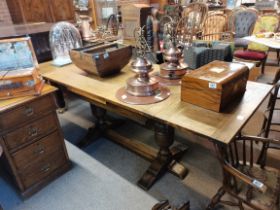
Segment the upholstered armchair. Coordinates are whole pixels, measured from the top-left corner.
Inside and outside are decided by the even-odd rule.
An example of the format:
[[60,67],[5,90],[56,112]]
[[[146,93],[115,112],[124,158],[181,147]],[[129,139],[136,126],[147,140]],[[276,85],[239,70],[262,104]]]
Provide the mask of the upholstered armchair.
[[[235,51],[234,56],[237,59],[255,61],[262,67],[261,70],[263,74],[264,72],[267,57],[267,53],[269,49],[267,46],[259,44],[252,42],[250,42],[247,50],[239,50]],[[255,35],[259,33],[270,32],[274,32],[277,30],[279,23],[279,18],[277,15],[273,15],[271,14],[272,15],[267,15],[259,16],[259,17],[254,27],[253,34]]]
[[248,47],[249,42],[241,38],[243,37],[251,35],[252,32],[256,21],[258,17],[257,12],[251,9],[241,9],[243,10],[238,10],[232,14],[232,16],[230,19],[231,22],[229,23],[231,31],[233,31],[235,33],[234,37],[235,47],[241,47],[245,49]]

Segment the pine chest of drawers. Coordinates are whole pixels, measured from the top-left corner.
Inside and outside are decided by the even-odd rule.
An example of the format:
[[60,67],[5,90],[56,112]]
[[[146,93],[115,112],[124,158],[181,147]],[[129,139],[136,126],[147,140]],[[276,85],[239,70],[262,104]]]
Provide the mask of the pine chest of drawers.
[[24,97],[0,101],[0,143],[4,151],[4,156],[1,161],[6,167],[14,179],[23,197],[29,197],[51,181],[71,168],[70,163],[65,146],[63,137],[58,120],[56,112],[56,106],[53,94],[56,89],[46,84],[40,97]]

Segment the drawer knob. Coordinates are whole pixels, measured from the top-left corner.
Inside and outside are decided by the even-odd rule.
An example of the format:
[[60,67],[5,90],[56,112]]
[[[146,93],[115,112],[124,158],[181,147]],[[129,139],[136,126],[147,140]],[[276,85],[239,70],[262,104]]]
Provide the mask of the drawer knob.
[[36,128],[33,127],[30,127],[29,130],[28,135],[29,133],[29,136],[33,137],[38,135],[38,128],[34,127]]
[[45,150],[44,146],[40,145],[34,150],[35,155],[36,154],[39,155],[44,153],[45,151]]
[[45,173],[49,171],[51,167],[50,168],[50,164],[48,164],[46,165],[40,168],[42,169],[40,171]]
[[30,116],[32,116],[34,112],[32,107],[27,107],[25,110],[25,115],[29,117]]

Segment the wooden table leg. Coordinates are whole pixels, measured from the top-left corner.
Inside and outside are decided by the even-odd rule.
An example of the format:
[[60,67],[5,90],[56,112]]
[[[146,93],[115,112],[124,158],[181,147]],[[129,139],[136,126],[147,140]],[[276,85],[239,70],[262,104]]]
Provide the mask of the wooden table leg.
[[90,104],[90,106],[92,114],[96,119],[95,125],[94,126],[89,128],[87,134],[81,139],[77,145],[79,147],[84,147],[92,143],[103,135],[106,130],[108,125],[106,122],[105,118],[106,114],[106,110],[102,108],[96,106],[92,104]]
[[142,189],[148,190],[162,174],[169,170],[183,179],[187,175],[188,171],[183,165],[177,162],[177,161],[182,155],[186,148],[181,148],[180,150],[177,146],[175,149],[169,149],[172,144],[173,144],[174,140],[174,128],[170,126],[161,123],[155,122],[155,140],[159,147],[160,148],[156,158],[152,162],[150,166],[139,181],[138,180],[138,184]]
[[67,109],[67,105],[63,94],[63,87],[55,83],[49,82],[52,86],[54,86],[58,89],[55,93],[54,95],[55,97],[58,108],[58,112],[60,113],[64,113]]
[[108,121],[106,118],[106,113],[107,113],[106,109],[102,108],[92,104],[90,104],[90,106],[92,114],[96,119],[95,125],[89,128],[87,133],[84,138],[81,139],[77,145],[79,146],[77,147],[83,147],[87,146],[91,143],[92,143],[101,137],[107,136],[106,135],[106,131],[109,129],[119,126],[125,122],[122,120],[112,120]]

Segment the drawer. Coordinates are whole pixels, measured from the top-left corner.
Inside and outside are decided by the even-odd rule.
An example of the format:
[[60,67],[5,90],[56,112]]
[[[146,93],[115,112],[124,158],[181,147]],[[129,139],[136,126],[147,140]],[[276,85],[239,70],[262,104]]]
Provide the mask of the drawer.
[[56,170],[60,170],[60,169],[63,165],[67,164],[67,159],[63,150],[57,150],[57,151],[48,155],[45,159],[37,161],[33,164],[28,166],[24,171],[20,171],[19,174],[19,178],[20,178],[25,189],[26,189],[39,182],[56,171]]
[[4,136],[4,140],[6,145],[9,150],[14,149],[21,145],[37,138],[43,137],[45,135],[50,132],[55,130],[57,127],[56,114],[51,114],[44,117],[37,121],[24,126],[12,132],[8,133]]
[[9,111],[5,112],[4,113],[0,115],[0,127],[5,130],[6,129],[10,129],[17,125],[21,123],[27,122],[27,121],[36,117],[45,112],[56,109],[55,108],[54,100],[51,94],[46,96],[38,99],[34,101]]
[[[29,165],[33,165],[35,162],[46,159],[50,156],[49,155],[59,150],[63,150],[63,143],[61,137],[58,132],[57,130],[56,132],[55,132],[24,148],[12,154],[11,156],[13,160],[14,164],[18,170],[22,171],[29,167]],[[65,155],[62,152],[61,155]]]

